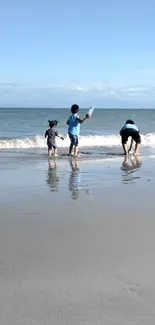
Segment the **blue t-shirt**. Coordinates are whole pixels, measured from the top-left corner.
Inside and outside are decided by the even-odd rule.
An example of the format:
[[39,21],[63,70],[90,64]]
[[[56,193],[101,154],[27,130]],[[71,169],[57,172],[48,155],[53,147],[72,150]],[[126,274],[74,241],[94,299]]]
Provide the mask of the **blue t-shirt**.
[[134,124],[125,124],[123,128],[122,127],[122,131],[126,129],[132,129],[138,131],[139,131],[136,125]]
[[69,118],[67,124],[69,125],[68,132],[69,133],[75,136],[79,136],[80,130],[80,124],[77,120],[78,116],[77,114],[72,114]]

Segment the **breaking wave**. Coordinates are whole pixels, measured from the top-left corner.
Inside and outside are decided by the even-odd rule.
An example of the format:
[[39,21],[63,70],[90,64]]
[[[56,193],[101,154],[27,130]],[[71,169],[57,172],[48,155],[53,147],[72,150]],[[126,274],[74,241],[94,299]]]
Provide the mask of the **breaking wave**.
[[[0,149],[21,149],[30,148],[28,149],[35,148],[46,148],[46,141],[44,137],[45,136],[37,135],[36,136],[23,138],[23,139],[19,138],[9,139],[0,139]],[[119,135],[114,135],[110,134],[112,135],[94,135],[80,136],[80,147],[120,147],[121,145],[121,140]],[[146,134],[141,136],[142,138],[142,145],[144,146],[151,147],[155,147],[155,133],[148,133]],[[68,147],[70,142],[68,136],[66,136],[64,141],[57,138],[57,141],[58,147]]]

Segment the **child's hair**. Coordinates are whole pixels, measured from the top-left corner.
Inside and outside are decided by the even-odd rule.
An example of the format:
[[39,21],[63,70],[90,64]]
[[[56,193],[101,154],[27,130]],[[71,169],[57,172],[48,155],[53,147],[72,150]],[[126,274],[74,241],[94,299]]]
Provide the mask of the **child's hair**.
[[58,122],[59,121],[54,120],[50,121],[52,120],[48,120],[49,124],[49,127],[52,128],[52,127],[57,126]]
[[76,114],[79,110],[79,106],[77,104],[73,104],[71,107],[71,112],[72,114]]
[[134,121],[132,120],[128,120],[127,119],[126,124],[134,124]]

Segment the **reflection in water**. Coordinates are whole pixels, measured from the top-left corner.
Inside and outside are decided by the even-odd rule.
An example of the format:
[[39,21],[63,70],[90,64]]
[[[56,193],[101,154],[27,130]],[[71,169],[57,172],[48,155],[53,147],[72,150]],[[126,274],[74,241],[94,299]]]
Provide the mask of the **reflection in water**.
[[122,164],[121,171],[122,169],[125,173],[126,174],[122,175],[123,179],[122,182],[125,183],[134,182],[134,180],[138,179],[141,177],[135,176],[135,172],[139,171],[140,168],[142,164],[142,160],[141,160],[140,156],[134,156],[129,158],[129,156],[125,156],[124,160]]
[[77,160],[75,158],[74,162],[71,158],[69,161],[71,169],[71,172],[69,180],[69,185],[68,187],[72,194],[72,198],[73,200],[77,200],[79,196],[79,192],[81,188],[80,187],[81,182],[81,178],[79,170],[79,164]]
[[50,187],[52,192],[58,192],[59,177],[57,177],[57,161],[54,159],[53,161],[49,159],[48,161],[49,167],[46,180],[47,185]]
[[[68,189],[71,194],[72,201],[73,200],[77,200],[79,197],[81,191],[84,191],[87,195],[91,195],[91,193],[89,189],[88,188],[87,184],[85,184],[81,181],[81,177],[82,175],[79,168],[79,163],[78,159],[69,158],[69,166],[71,167],[71,171],[69,177],[69,181],[67,178],[67,181]],[[51,189],[52,192],[59,192],[59,181],[61,177],[60,170],[58,174],[58,166],[57,159],[49,159],[48,162],[49,167],[48,170],[46,178],[46,182],[47,186]],[[65,174],[65,179],[68,174],[66,169]],[[87,173],[83,174],[87,176]],[[64,176],[64,171],[63,174]],[[59,175],[60,177],[57,176]]]

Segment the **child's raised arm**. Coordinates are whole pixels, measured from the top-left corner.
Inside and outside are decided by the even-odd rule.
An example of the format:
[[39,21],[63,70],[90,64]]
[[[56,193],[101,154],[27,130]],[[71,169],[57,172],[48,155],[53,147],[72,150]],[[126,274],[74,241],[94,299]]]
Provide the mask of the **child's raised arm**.
[[82,124],[85,120],[90,118],[90,116],[88,116],[88,114],[82,119],[81,120],[78,116],[77,119],[78,123]]

